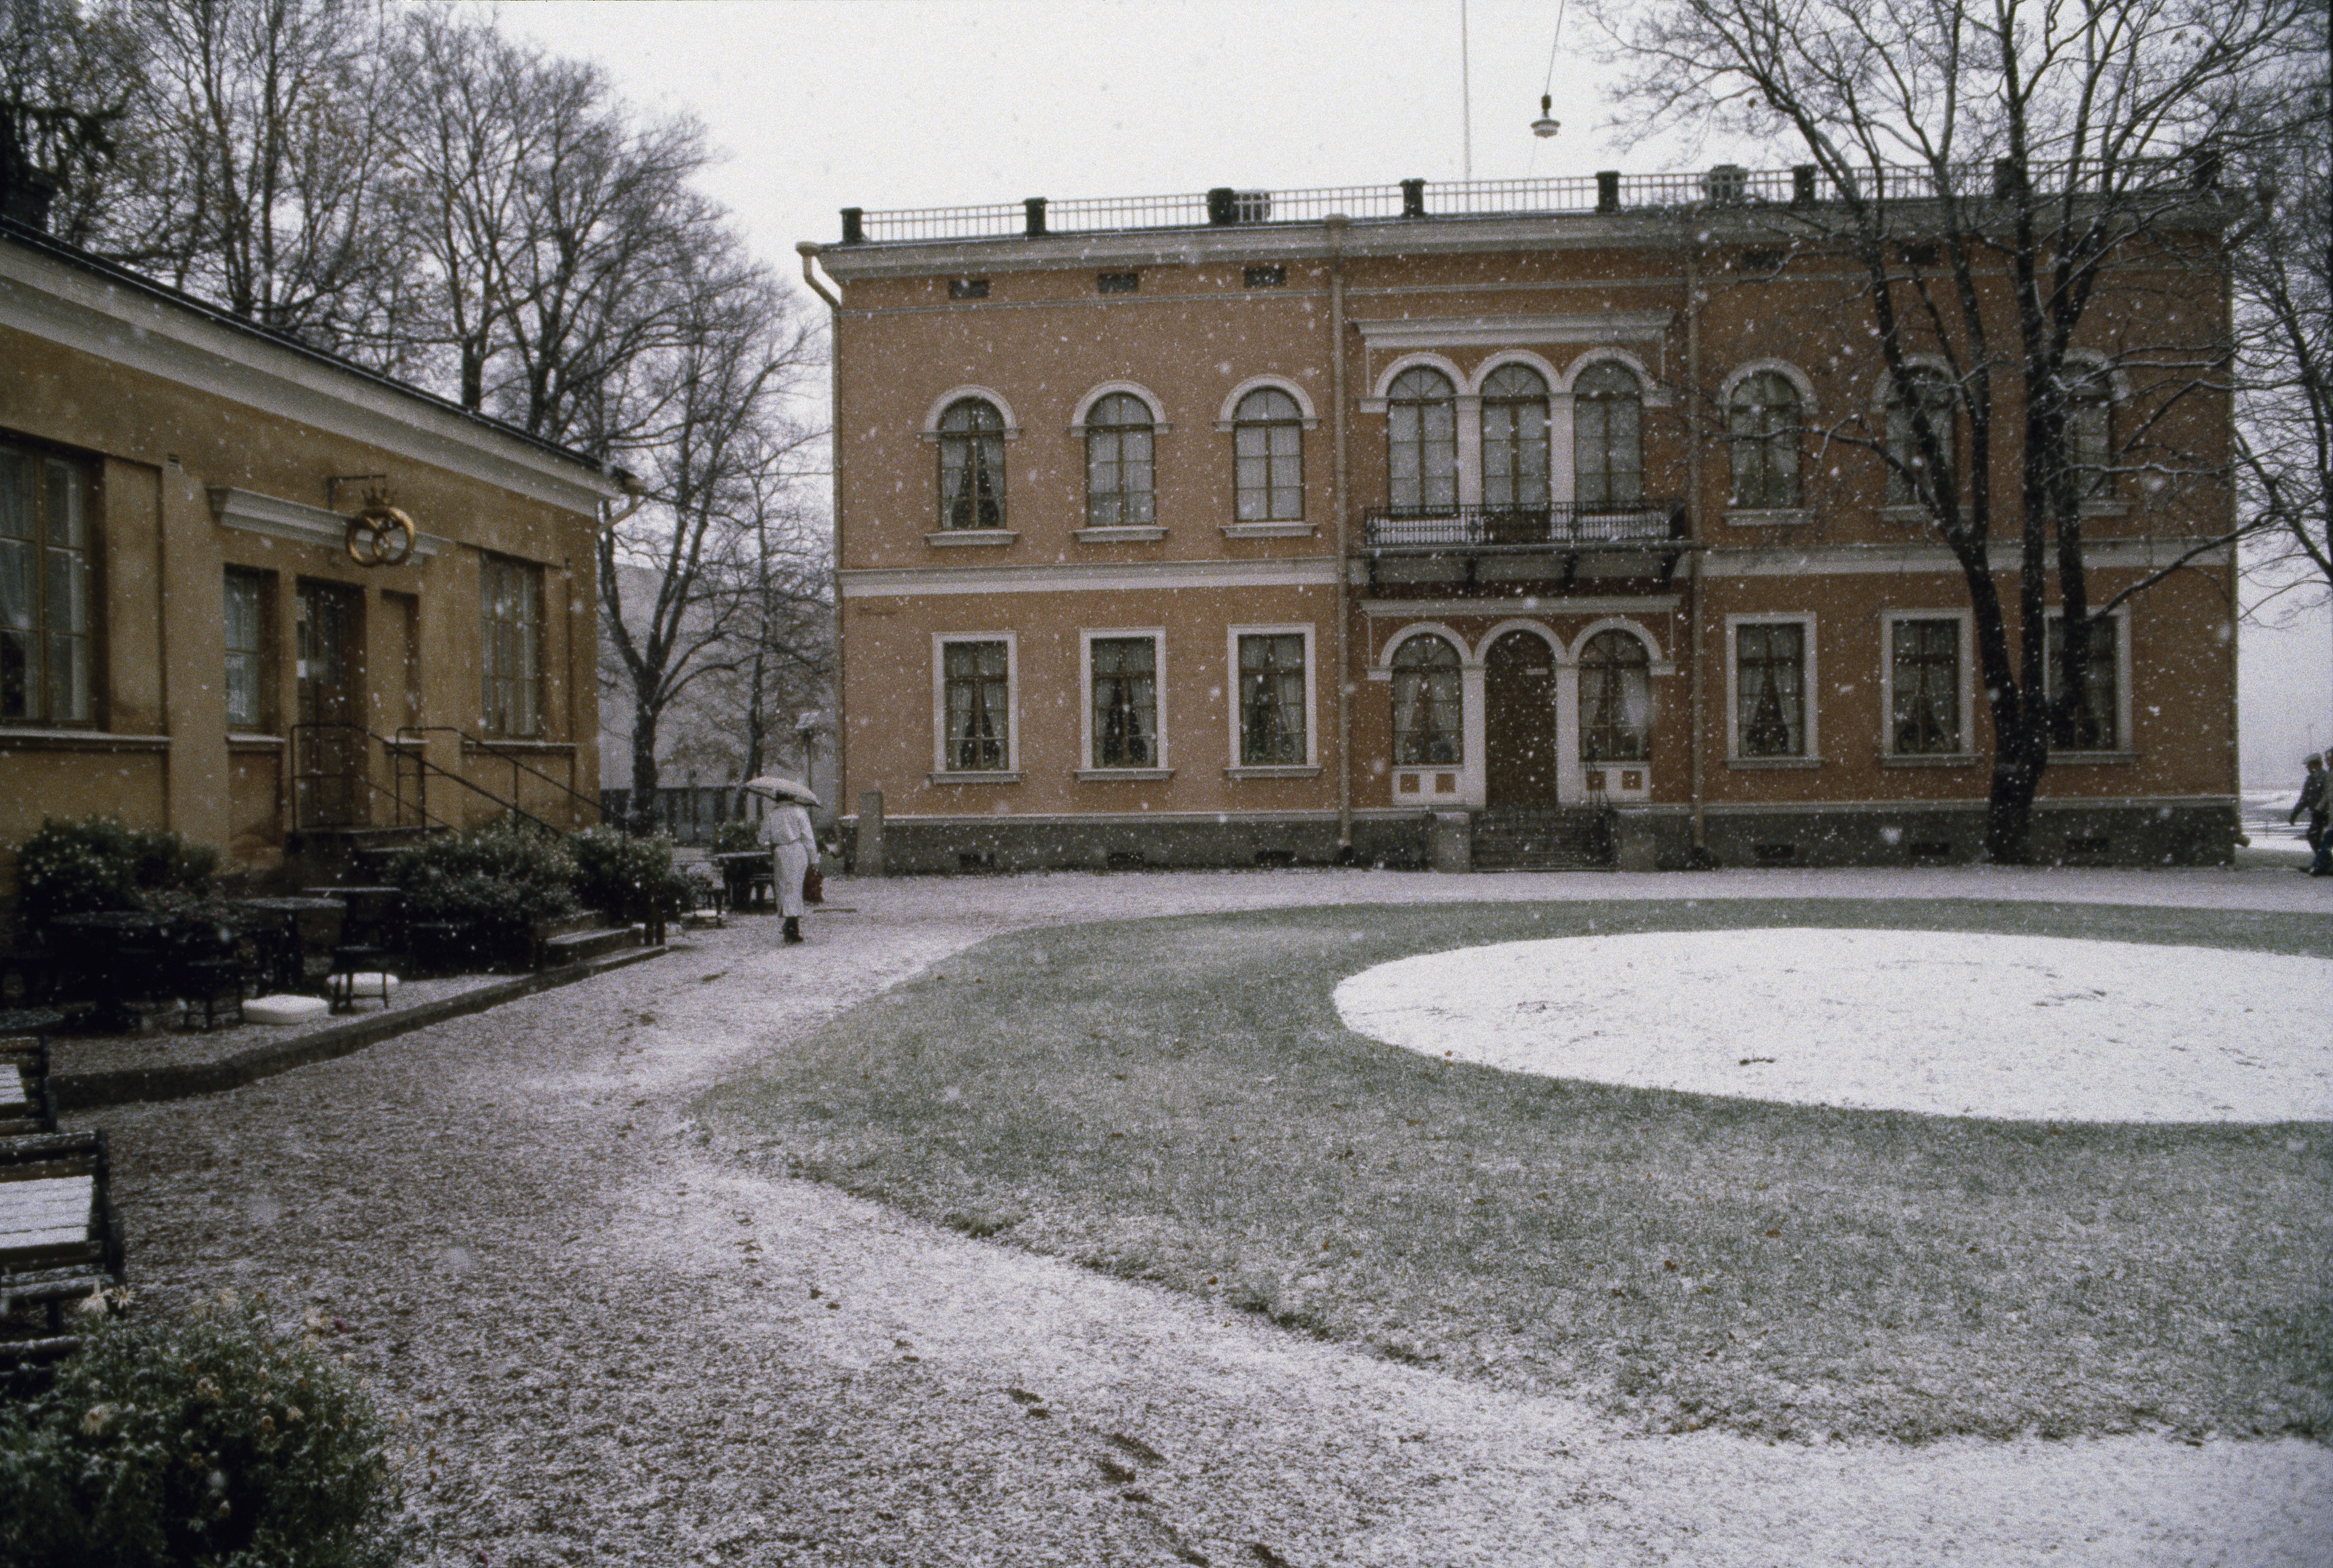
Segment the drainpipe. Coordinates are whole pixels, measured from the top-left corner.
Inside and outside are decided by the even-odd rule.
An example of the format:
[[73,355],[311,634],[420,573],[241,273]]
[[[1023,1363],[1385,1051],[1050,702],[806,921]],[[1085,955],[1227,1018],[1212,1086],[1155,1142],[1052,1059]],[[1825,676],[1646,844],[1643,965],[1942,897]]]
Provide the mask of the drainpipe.
[[835,748],[836,783],[833,808],[838,835],[848,794],[848,759],[850,724],[845,696],[845,655],[843,605],[839,575],[843,556],[843,444],[840,438],[840,332],[842,306],[838,295],[821,282],[812,265],[822,248],[815,242],[797,242],[805,284],[830,307],[830,375],[831,518],[834,542],[835,603],[833,614]]
[[1324,220],[1330,241],[1332,354],[1333,507],[1336,578],[1334,656],[1337,675],[1336,705],[1338,733],[1338,858],[1340,863],[1352,859],[1353,830],[1351,738],[1350,600],[1348,515],[1349,449],[1344,258],[1343,248],[1350,219],[1344,214],[1330,214]]
[[[1692,859],[1695,866],[1705,863],[1708,851],[1704,765],[1705,735],[1704,620],[1705,602],[1700,549],[1687,551],[1687,607],[1689,637],[1690,784]],[[1688,239],[1685,262],[1687,340],[1688,544],[1698,547],[1702,539],[1701,427],[1699,396],[1702,385],[1698,327],[1701,304],[1697,241]]]

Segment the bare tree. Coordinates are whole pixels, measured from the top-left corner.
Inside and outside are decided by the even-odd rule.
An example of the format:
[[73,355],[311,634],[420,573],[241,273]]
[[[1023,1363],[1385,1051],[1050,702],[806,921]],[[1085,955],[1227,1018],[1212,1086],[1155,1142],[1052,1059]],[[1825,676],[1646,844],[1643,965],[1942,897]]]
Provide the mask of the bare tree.
[[[1626,101],[1643,132],[1682,126],[1768,140],[1781,133],[1803,149],[1819,200],[1772,207],[1771,222],[1818,251],[1849,257],[1902,429],[1830,431],[1879,453],[1960,567],[1970,596],[1994,745],[1987,853],[2007,862],[2027,858],[2032,802],[2048,763],[2051,727],[2086,706],[2093,631],[2114,605],[2231,539],[2215,538],[2101,606],[2090,602],[2083,544],[2087,471],[2098,459],[2078,449],[2075,405],[2098,372],[2079,340],[2101,298],[2117,287],[2195,293],[2200,285],[2164,274],[2201,269],[2209,291],[2236,207],[2215,189],[2232,141],[2257,131],[2233,107],[2246,71],[2302,29],[2312,0],[1600,0],[1600,18],[1625,52]],[[2185,399],[2224,395],[2229,345],[2192,322],[2163,341],[2122,341],[2114,370],[2141,369],[2155,405],[2139,434],[2158,435],[2164,410]],[[2155,454],[2150,483],[2221,483],[2226,457],[2206,449]],[[2054,707],[2047,604],[2053,571],[2063,615]],[[2013,548],[2013,613],[1995,580],[1995,538]],[[2016,511],[1994,530],[1995,476],[2016,475]],[[1925,363],[1941,367],[1942,396],[1920,391]]]
[[2251,158],[2261,219],[2234,266],[2239,377],[2239,473],[2246,511],[2262,523],[2254,567],[2270,600],[2297,590],[2318,599],[2333,592],[2333,83],[2329,85],[2325,17],[2320,12],[2311,38],[2290,59],[2264,71],[2255,91],[2269,124],[2292,127],[2294,133],[2261,140]]
[[[683,341],[638,362],[625,391],[656,418],[634,438],[650,466],[653,505],[602,536],[599,566],[605,630],[632,703],[632,822],[642,832],[650,824],[659,770],[657,744],[662,716],[692,685],[751,658],[760,640],[735,586],[756,571],[746,557],[755,541],[757,508],[807,435],[790,423],[788,404],[801,377],[817,362],[813,335],[794,318],[790,297],[762,271],[715,254],[677,319]],[[622,564],[647,568],[653,587],[646,603],[627,607]]]
[[122,127],[143,84],[144,49],[117,14],[87,13],[73,0],[0,0],[0,197],[18,188],[37,188],[52,199],[47,216],[50,231],[72,244],[86,245],[96,234],[117,188],[116,170],[126,156]]

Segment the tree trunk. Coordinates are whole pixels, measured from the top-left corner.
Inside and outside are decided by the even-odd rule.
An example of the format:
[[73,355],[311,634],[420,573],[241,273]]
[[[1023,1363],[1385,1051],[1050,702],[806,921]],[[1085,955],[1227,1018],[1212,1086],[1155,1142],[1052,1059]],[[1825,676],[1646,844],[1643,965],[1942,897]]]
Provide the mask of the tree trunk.
[[2013,692],[1993,705],[1996,736],[1995,758],[1992,774],[1986,837],[1986,858],[1994,863],[2016,865],[2030,861],[2032,807],[2046,763],[2043,724],[2037,710],[2030,716],[2026,709],[2039,706],[2021,702]]
[[636,836],[651,836],[658,827],[657,798],[660,774],[655,750],[659,713],[642,705],[636,705],[631,741],[632,762],[630,806],[627,829]]

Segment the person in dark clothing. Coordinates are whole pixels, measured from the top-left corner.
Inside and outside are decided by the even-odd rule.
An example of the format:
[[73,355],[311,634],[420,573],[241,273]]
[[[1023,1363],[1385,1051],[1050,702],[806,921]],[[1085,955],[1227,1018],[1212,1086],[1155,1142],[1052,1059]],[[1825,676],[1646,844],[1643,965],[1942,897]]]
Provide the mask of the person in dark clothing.
[[2313,852],[2309,872],[2312,876],[2333,876],[2333,782],[2329,782],[2324,756],[2313,754],[2306,759],[2307,775],[2299,799],[2288,815],[2288,823],[2296,820],[2304,810],[2309,815],[2308,839]]

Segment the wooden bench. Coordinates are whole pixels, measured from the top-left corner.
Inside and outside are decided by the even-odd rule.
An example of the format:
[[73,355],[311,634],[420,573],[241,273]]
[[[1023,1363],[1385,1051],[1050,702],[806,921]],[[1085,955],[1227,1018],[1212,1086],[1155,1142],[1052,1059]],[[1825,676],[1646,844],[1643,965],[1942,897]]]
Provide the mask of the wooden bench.
[[38,1035],[0,1036],[0,1139],[55,1131],[54,1108],[48,1091],[49,1054],[45,1039]]
[[108,1149],[102,1130],[0,1139],[0,1368],[68,1352],[77,1342],[64,1328],[63,1307],[121,1280],[121,1237],[110,1191]]

